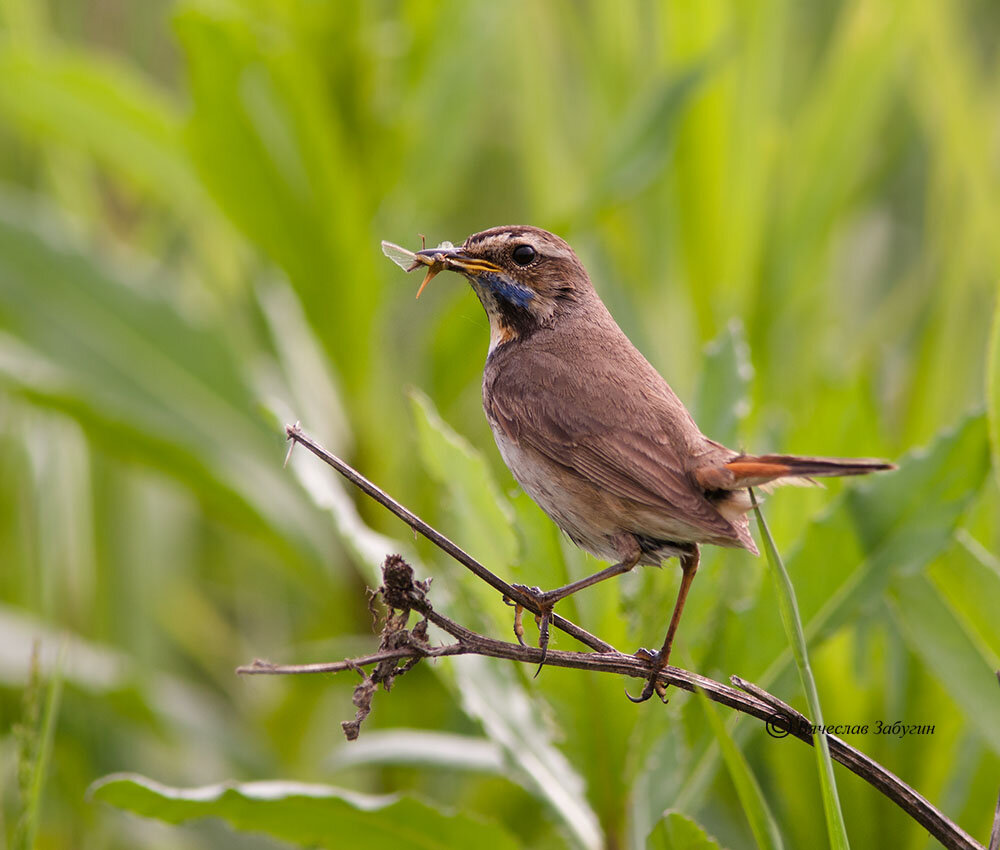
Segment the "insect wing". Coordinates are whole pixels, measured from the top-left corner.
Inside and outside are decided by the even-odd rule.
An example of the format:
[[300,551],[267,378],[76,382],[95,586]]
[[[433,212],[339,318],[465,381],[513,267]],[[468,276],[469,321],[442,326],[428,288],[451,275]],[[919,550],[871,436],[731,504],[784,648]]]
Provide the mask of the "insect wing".
[[420,263],[416,257],[415,253],[393,243],[386,241],[382,241],[381,246],[384,255],[405,271],[409,271]]

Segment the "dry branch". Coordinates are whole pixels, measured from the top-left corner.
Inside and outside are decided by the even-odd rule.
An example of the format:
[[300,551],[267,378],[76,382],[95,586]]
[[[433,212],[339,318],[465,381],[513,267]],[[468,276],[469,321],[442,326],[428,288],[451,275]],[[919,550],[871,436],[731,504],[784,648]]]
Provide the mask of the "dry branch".
[[[238,669],[241,674],[270,675],[344,672],[351,669],[361,674],[362,681],[355,690],[354,701],[358,711],[354,720],[342,724],[349,739],[356,737],[379,684],[388,691],[395,679],[424,658],[472,654],[538,665],[543,659],[542,650],[480,635],[434,610],[427,597],[429,581],[415,581],[411,568],[400,555],[388,555],[383,566],[383,584],[377,592],[389,608],[378,653],[326,664],[278,665],[259,660]],[[834,735],[826,735],[833,758],[889,798],[949,850],[987,850],[906,783],[872,759]],[[700,691],[715,702],[755,718],[812,746],[813,726],[804,715],[765,690],[736,676],[731,677],[734,688],[677,667],[667,667],[659,673],[661,683],[692,692]],[[354,484],[504,596],[538,614],[534,601],[500,578],[344,462],[314,442],[296,426],[286,428],[289,440],[302,444]],[[646,659],[625,653],[556,614],[551,623],[593,651],[581,652],[550,650],[543,656],[547,665],[647,679],[653,671]],[[456,640],[440,647],[428,644],[425,623],[433,623]],[[411,610],[422,618],[414,629],[406,629]],[[375,666],[371,675],[363,668]],[[989,850],[997,845],[993,836]]]

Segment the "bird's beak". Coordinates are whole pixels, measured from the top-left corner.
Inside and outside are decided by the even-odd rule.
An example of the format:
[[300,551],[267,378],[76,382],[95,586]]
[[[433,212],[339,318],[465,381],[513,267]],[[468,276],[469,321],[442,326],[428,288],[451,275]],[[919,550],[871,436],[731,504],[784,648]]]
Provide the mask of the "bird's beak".
[[472,256],[465,252],[461,246],[448,248],[439,247],[415,252],[414,260],[429,267],[417,293],[417,299],[430,280],[442,271],[448,270],[458,272],[470,276],[477,276],[485,272],[497,272],[502,271],[499,267],[483,259]]

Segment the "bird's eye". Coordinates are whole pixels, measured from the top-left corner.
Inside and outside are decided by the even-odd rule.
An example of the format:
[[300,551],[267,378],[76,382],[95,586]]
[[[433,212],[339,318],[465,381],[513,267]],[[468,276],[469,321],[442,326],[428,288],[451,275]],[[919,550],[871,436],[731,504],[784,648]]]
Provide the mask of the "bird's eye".
[[514,248],[511,255],[514,262],[522,266],[526,266],[533,262],[536,257],[536,251],[531,245],[525,244],[521,244]]

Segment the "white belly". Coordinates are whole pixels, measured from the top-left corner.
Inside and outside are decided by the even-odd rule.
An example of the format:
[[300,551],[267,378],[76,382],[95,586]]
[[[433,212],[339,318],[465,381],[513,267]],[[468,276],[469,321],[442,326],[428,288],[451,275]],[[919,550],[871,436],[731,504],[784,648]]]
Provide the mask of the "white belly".
[[[691,529],[684,524],[674,522],[660,512],[625,503],[622,499],[600,489],[566,469],[562,469],[532,449],[519,446],[491,422],[492,431],[502,458],[522,488],[542,509],[578,546],[602,560],[613,562],[621,557],[613,540],[624,532],[659,540],[692,541]],[[663,545],[643,558],[640,563],[658,564],[665,558],[680,554],[684,549]]]

